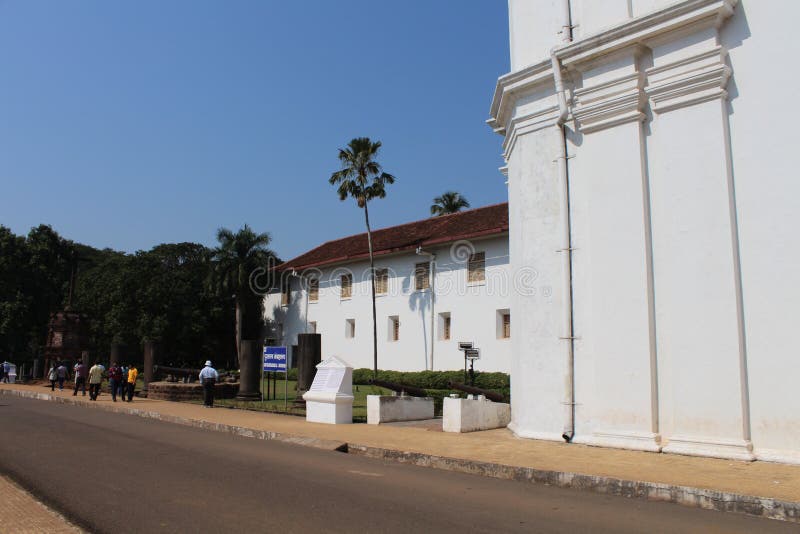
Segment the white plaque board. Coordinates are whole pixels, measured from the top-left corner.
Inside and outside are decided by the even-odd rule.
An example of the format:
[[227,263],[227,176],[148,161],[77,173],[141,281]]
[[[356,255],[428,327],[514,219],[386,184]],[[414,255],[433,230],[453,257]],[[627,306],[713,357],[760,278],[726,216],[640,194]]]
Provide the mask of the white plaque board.
[[309,390],[310,391],[328,392],[335,393],[339,392],[345,375],[345,368],[319,368],[315,376],[312,385]]
[[352,423],[352,405],[353,401],[352,388],[352,367],[345,362],[335,357],[330,357],[317,365],[317,370],[310,389],[302,396],[306,401],[306,421],[334,424]]

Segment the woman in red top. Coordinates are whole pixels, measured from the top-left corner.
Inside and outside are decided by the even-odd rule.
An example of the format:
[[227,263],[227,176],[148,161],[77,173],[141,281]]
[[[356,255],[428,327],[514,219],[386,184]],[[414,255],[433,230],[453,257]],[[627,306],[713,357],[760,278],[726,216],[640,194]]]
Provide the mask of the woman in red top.
[[109,384],[111,391],[113,401],[116,402],[117,398],[116,400],[118,390],[122,384],[123,376],[122,370],[115,361],[111,366],[108,371],[109,380]]

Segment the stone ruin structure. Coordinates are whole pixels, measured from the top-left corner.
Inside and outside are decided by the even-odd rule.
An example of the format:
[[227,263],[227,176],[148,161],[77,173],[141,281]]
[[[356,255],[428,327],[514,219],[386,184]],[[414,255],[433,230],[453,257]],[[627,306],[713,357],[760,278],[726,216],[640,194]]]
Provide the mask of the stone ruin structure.
[[62,361],[74,362],[79,360],[88,359],[88,320],[84,314],[68,309],[51,314],[48,326],[48,330],[44,353],[45,361],[43,372],[46,373],[52,363]]

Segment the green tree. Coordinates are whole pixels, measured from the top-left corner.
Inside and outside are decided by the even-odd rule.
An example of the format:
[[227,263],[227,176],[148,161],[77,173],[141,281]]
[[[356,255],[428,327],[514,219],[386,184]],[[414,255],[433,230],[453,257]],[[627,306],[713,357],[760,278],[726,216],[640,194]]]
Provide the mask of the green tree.
[[33,297],[25,292],[28,281],[27,268],[29,256],[24,237],[14,235],[8,227],[0,226],[0,349],[3,353],[3,358],[9,353],[15,353],[23,349],[26,343],[24,333],[29,330],[29,311],[34,301]]
[[430,208],[431,215],[438,216],[449,214],[456,213],[465,208],[469,208],[470,204],[467,199],[457,192],[453,191],[447,191],[440,196],[433,199],[433,203]]
[[40,225],[31,229],[26,238],[15,236],[8,228],[0,227],[0,352],[13,354],[17,361],[26,361],[39,353],[45,341],[50,314],[63,306],[70,276],[71,259],[74,251],[72,243],[61,238],[50,226]]
[[367,233],[370,269],[373,326],[374,374],[376,377],[378,368],[376,303],[375,300],[375,285],[373,249],[368,206],[370,201],[377,198],[386,198],[386,184],[394,184],[395,178],[390,174],[383,172],[381,166],[375,159],[382,145],[380,141],[372,142],[368,137],[351,139],[346,149],[339,149],[339,157],[341,169],[333,173],[329,180],[329,184],[338,186],[337,192],[342,202],[349,197],[355,199],[358,205],[364,212]]
[[[255,233],[246,223],[243,228],[235,233],[225,228],[220,228],[217,233],[218,246],[214,251],[215,266],[213,276],[214,284],[220,294],[233,297],[235,304],[235,331],[236,353],[241,367],[240,345],[244,334],[253,337],[259,334],[255,331],[264,319],[255,312],[262,309],[262,300],[250,287],[250,276],[257,268],[266,266],[275,255],[268,247],[271,241],[269,233]],[[253,310],[246,317],[245,310]]]
[[86,261],[82,263],[77,278],[75,301],[76,309],[87,316],[89,323],[90,347],[97,357],[104,358],[112,345],[119,344],[129,347],[138,347],[140,341],[139,332],[140,315],[143,311],[140,302],[140,291],[149,281],[138,275],[140,265],[136,256],[107,249],[101,251],[94,251],[86,256],[82,256]]

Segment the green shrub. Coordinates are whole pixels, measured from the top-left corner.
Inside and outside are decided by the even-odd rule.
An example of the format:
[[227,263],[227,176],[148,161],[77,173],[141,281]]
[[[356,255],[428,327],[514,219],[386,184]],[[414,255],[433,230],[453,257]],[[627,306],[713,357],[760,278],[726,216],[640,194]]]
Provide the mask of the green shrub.
[[[378,379],[402,384],[428,390],[449,390],[449,382],[464,383],[464,370],[452,371],[430,371],[406,372],[378,370]],[[510,378],[508,374],[497,372],[475,372],[475,386],[484,389],[492,390],[507,394],[510,389]],[[353,384],[368,384],[374,375],[371,369],[361,368],[353,370]]]

